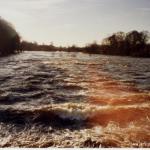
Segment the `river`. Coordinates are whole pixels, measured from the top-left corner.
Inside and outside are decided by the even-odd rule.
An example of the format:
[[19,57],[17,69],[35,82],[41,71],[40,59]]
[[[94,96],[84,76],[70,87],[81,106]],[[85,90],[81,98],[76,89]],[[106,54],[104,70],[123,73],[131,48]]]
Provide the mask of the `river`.
[[114,56],[96,55],[92,55],[80,53],[54,52],[26,52],[19,54],[6,57],[0,58],[0,147],[150,147],[150,59],[142,58],[137,58]]

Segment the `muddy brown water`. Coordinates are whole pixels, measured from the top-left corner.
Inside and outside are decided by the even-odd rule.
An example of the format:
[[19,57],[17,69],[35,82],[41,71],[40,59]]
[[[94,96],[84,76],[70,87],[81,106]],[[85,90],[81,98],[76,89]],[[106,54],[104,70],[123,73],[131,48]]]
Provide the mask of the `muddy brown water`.
[[0,147],[150,147],[150,59],[113,56],[97,55],[92,55],[80,53],[54,52],[24,52],[17,55],[1,58],[0,59]]

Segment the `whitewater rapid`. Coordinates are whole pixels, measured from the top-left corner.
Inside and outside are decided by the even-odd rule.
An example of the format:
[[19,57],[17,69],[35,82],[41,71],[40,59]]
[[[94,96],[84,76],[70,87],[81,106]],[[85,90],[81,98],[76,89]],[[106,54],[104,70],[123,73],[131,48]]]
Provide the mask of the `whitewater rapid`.
[[113,56],[97,55],[93,55],[78,53],[56,52],[23,52],[23,53],[6,57],[0,59],[0,147],[150,147],[150,65],[150,59]]

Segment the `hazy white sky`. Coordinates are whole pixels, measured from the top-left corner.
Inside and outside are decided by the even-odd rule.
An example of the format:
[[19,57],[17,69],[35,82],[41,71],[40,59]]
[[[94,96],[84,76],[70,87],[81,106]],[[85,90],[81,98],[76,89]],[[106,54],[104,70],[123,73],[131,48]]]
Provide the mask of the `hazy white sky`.
[[17,30],[21,35],[23,39],[30,41],[36,41],[42,43],[48,43],[52,42],[56,45],[60,45],[64,46],[69,45],[76,44],[81,46],[94,41],[100,42],[103,38],[109,35],[114,32],[121,31],[129,31],[134,29],[141,30],[150,30],[150,0],[0,0],[0,16],[9,21],[15,26]]

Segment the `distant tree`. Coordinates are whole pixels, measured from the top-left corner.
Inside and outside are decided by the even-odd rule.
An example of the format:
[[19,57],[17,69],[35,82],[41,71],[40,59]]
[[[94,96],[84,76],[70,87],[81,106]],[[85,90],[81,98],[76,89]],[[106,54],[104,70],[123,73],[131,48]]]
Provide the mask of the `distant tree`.
[[114,34],[104,39],[102,43],[105,45],[108,45],[115,48],[117,44],[117,42],[116,35]]
[[114,47],[118,47],[117,46],[120,41],[123,41],[124,37],[123,36],[124,33],[122,32],[119,32],[115,33],[108,37],[104,39],[102,43],[106,45],[110,45]]
[[1,18],[0,19],[0,55],[6,55],[14,53],[19,51],[20,47],[20,37],[19,35],[14,28],[10,23]]
[[125,55],[125,42],[126,34],[123,32],[119,32],[115,33],[108,37],[103,40],[102,44],[110,47],[108,48],[111,49],[110,55],[111,54],[120,54]]
[[150,33],[147,31],[145,31],[139,32],[135,30],[128,33],[120,32],[115,33],[108,37],[103,40],[102,44],[103,48],[107,50],[106,52],[104,51],[105,54],[121,55],[144,56],[149,55],[148,49],[149,49],[147,45],[150,37]]
[[139,55],[143,52],[141,51],[144,50],[146,46],[148,41],[149,41],[150,36],[148,35],[150,35],[148,31],[145,31],[139,32],[135,30],[133,31],[132,31],[128,33],[127,32],[126,39],[126,44],[129,50],[130,50],[130,54],[133,55]]

